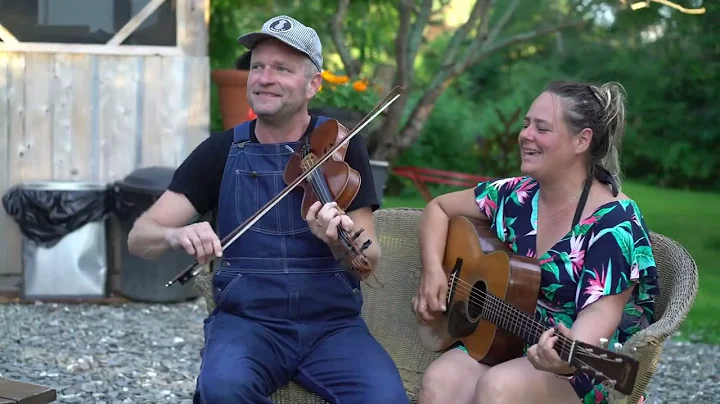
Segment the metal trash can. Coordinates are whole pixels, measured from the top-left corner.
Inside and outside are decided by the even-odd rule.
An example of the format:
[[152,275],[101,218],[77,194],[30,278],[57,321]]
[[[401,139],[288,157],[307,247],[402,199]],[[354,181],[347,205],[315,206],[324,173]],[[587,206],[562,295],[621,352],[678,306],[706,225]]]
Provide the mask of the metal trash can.
[[[169,167],[153,166],[136,170],[113,185],[116,201],[115,213],[120,225],[121,240],[117,240],[121,245],[119,292],[127,298],[138,301],[158,303],[180,302],[199,297],[200,293],[193,289],[193,281],[183,285],[178,284],[171,287],[165,287],[165,283],[194,261],[185,251],[170,250],[155,260],[146,259],[130,254],[126,241],[136,219],[152,205],[166,190],[172,179],[175,170]],[[212,224],[212,213],[196,220],[199,221],[208,221]]]
[[105,183],[64,181],[24,182],[11,188],[3,196],[3,208],[18,224],[22,234],[22,264],[23,282],[21,294],[24,299],[37,300],[60,298],[89,298],[106,296],[108,288],[108,264],[106,238],[106,222],[111,206],[108,202],[109,189]]
[[370,160],[370,162],[373,178],[374,183],[376,190],[377,197],[380,204],[382,204],[384,197],[384,192],[386,187],[387,179],[389,175],[389,163],[386,161]]

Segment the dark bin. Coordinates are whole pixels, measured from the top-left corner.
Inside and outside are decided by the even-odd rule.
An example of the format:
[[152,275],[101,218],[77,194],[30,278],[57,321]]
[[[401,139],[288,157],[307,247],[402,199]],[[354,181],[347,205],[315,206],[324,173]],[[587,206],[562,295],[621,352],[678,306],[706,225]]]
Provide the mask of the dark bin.
[[[170,287],[164,285],[195,260],[182,250],[170,250],[156,259],[145,259],[131,254],[128,249],[127,238],[135,220],[155,202],[166,190],[171,181],[175,170],[171,168],[155,166],[138,169],[114,184],[116,203],[115,211],[121,228],[121,260],[119,293],[130,299],[138,301],[159,303],[180,302],[198,297],[200,293],[193,289],[193,281],[183,285],[175,284]],[[212,222],[212,215],[209,214],[196,220]]]

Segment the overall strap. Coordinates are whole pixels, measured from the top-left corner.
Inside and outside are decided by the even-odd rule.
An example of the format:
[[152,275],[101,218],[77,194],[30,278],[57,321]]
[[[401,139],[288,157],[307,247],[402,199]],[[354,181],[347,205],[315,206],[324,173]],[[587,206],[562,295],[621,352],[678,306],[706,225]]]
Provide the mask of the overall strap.
[[251,125],[255,120],[249,120],[235,126],[234,129],[234,135],[233,144],[235,144],[250,141],[250,129]]
[[331,119],[331,118],[325,116],[319,115],[318,114],[315,127],[319,126],[325,122]]

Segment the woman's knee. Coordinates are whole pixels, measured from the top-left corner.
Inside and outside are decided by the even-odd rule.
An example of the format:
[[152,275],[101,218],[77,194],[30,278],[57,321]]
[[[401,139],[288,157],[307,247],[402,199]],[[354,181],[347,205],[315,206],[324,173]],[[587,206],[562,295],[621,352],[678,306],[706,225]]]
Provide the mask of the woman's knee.
[[517,374],[515,377],[503,367],[494,367],[485,372],[477,381],[474,388],[475,404],[491,404],[512,402],[512,396],[516,390],[515,389],[521,388],[518,381],[521,380]]
[[475,383],[482,373],[485,367],[460,350],[454,350],[444,354],[439,358],[429,365],[424,374],[421,383],[421,395],[425,400],[440,399],[446,399],[453,396],[453,402],[464,402],[463,396],[470,400]]

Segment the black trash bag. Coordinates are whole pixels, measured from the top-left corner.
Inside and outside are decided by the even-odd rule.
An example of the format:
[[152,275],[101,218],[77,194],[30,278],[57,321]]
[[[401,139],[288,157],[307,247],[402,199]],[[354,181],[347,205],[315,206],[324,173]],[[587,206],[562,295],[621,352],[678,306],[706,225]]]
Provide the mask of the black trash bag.
[[112,186],[113,212],[122,222],[132,222],[155,203],[166,190],[171,182],[175,172],[175,168],[160,166],[151,166],[138,169],[134,171],[121,180],[116,181]]
[[44,247],[49,248],[58,243],[63,237],[89,223],[106,219],[112,211],[112,199],[109,195],[109,191],[100,189],[70,190],[48,189],[25,187],[21,184],[12,187],[3,195],[2,202],[5,211],[15,220],[24,236]]

